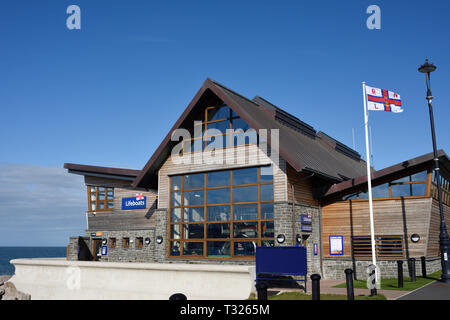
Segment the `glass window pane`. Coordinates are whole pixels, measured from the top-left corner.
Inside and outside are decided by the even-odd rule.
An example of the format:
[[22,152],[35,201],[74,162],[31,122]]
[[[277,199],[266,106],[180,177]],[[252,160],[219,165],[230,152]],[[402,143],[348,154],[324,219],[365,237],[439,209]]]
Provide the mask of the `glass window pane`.
[[246,202],[257,201],[258,199],[258,187],[256,186],[248,186],[246,187],[234,187],[233,190],[233,201],[234,203],[239,202]]
[[407,182],[411,181],[410,180],[410,176],[408,176],[392,181],[392,183]]
[[256,238],[258,237],[257,222],[240,222],[238,223],[234,223],[233,227],[234,229],[234,237],[237,238]]
[[181,206],[181,192],[172,192],[171,195],[171,205],[172,207]]
[[174,176],[172,177],[171,178],[171,190],[181,190],[181,176]]
[[209,137],[205,137],[206,145],[207,143],[206,150],[219,150],[227,147],[227,140],[229,136],[227,135],[223,135],[221,136]]
[[112,191],[108,191],[107,194],[107,200],[113,200],[114,196],[114,193]]
[[412,184],[412,195],[415,196],[421,196],[425,195],[426,188],[426,184],[422,183],[418,184]]
[[105,191],[105,187],[98,187],[98,190],[101,191]]
[[191,207],[187,208],[184,208],[184,212],[183,221],[186,222],[202,222],[204,219],[204,207]]
[[392,197],[411,196],[411,192],[412,186],[411,184],[406,184],[404,185],[392,185],[391,188],[391,193]]
[[105,207],[104,206],[104,202],[99,202],[98,205],[98,207],[96,208],[100,209],[104,209]]
[[427,171],[424,171],[417,173],[411,176],[411,181],[416,181],[414,182],[422,181],[426,181],[427,175]]
[[213,172],[207,173],[207,187],[211,187],[228,186],[230,185],[230,171],[220,171],[216,172]]
[[183,234],[184,239],[203,239],[204,237],[204,224],[184,224],[183,227],[184,236]]
[[181,235],[180,234],[180,226],[179,224],[175,224],[170,226],[170,238],[173,239],[180,239]]
[[230,242],[218,241],[208,241],[207,244],[207,255],[210,257],[229,257],[230,255]]
[[273,238],[274,236],[274,222],[272,221],[263,221],[265,222],[261,222],[261,237],[266,238]]
[[230,129],[230,121],[228,120],[223,120],[225,121],[221,121],[209,123],[207,125],[206,135],[208,136],[215,135],[219,134],[215,131],[217,130],[221,132],[222,133],[226,133],[226,129]]
[[202,173],[198,174],[194,174],[186,175],[183,177],[183,186],[184,190],[189,189],[194,189],[203,188],[204,186],[204,174]]
[[183,152],[186,153],[198,151],[202,151],[204,148],[204,144],[202,139],[197,139],[195,140],[189,140],[184,142],[183,145]]
[[271,166],[260,167],[260,181],[261,183],[268,182],[273,182],[273,167]]
[[242,131],[235,132],[234,131],[232,140],[233,146],[245,145],[249,145],[256,144],[257,142],[257,136],[256,131],[252,130],[249,130],[244,132]]
[[107,208],[113,208],[114,207],[114,203],[112,202],[107,202]]
[[260,204],[261,208],[261,219],[273,219],[274,217],[274,207],[273,203],[262,203]]
[[245,242],[234,242],[234,255],[237,256],[251,256],[255,255],[256,247],[256,243],[251,241],[247,241]]
[[95,202],[91,202],[91,209],[93,212],[96,208],[96,202],[94,201]]
[[256,184],[257,182],[257,168],[249,168],[245,169],[233,170],[233,185],[252,184]]
[[230,219],[230,206],[208,206],[207,209],[207,220],[210,221],[229,221]]
[[96,199],[96,194],[94,193],[92,194],[91,195],[91,201],[95,201]]
[[256,204],[244,204],[240,205],[233,205],[233,219],[236,220],[254,220],[258,219],[258,205]]
[[200,205],[204,204],[204,190],[196,190],[192,191],[184,191],[183,194],[184,201],[183,202],[185,206],[190,205]]
[[180,254],[180,242],[178,241],[174,241],[170,242],[170,255],[173,256],[179,256]]
[[232,126],[233,130],[239,129],[243,129],[241,130],[245,131],[251,128],[250,127],[243,119],[239,118],[234,118],[236,119],[232,119]]
[[208,109],[207,114],[207,120],[210,121],[222,119],[226,118],[230,118],[230,110],[228,106],[223,106],[221,107],[212,109]]
[[266,185],[260,185],[261,194],[260,195],[260,200],[263,201],[273,200],[273,184],[270,184]]
[[202,256],[203,254],[203,242],[184,242],[183,245],[183,255],[198,255]]
[[207,225],[207,236],[209,239],[216,238],[229,238],[230,236],[230,224],[228,223],[212,223]]
[[273,247],[275,245],[274,240],[262,240],[261,243],[262,246],[267,247]]
[[180,222],[181,220],[181,209],[179,208],[173,208],[175,209],[171,209],[171,222]]
[[103,192],[99,192],[98,195],[98,199],[101,200],[105,200],[105,193]]
[[90,191],[95,193],[96,191],[96,187],[94,186],[90,186]]
[[230,201],[230,189],[228,188],[223,188],[219,189],[208,189],[207,192],[207,202],[208,204],[212,204],[229,203]]
[[372,194],[373,198],[385,198],[389,197],[389,185],[386,183],[372,188]]

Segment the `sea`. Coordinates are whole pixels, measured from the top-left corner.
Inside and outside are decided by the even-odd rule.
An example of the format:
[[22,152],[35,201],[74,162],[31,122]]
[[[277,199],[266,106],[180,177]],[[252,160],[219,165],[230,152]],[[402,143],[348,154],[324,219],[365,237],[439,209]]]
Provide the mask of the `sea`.
[[13,275],[15,270],[14,265],[10,264],[10,260],[20,258],[43,258],[62,257],[66,257],[66,247],[0,247],[0,275]]

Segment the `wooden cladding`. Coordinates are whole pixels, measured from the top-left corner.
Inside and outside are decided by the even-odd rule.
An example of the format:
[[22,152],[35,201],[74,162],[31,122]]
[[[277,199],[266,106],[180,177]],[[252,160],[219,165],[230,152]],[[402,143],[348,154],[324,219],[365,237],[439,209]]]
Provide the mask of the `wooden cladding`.
[[[441,175],[440,176],[440,181],[442,196],[442,202],[447,205],[450,206],[450,181],[445,176]],[[431,189],[431,195],[434,199],[438,200],[438,193],[436,177],[433,172],[432,186]]]
[[[383,235],[381,236],[375,236],[375,252],[377,258],[404,258],[403,241],[403,235]],[[352,246],[353,256],[356,258],[372,258],[371,236],[353,236],[352,239]]]

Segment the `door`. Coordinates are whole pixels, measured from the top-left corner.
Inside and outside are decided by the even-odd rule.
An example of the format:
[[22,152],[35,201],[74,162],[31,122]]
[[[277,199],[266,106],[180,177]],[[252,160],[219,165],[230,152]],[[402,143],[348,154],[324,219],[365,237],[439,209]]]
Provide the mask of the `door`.
[[92,257],[93,262],[94,261],[98,261],[100,256],[101,256],[101,252],[102,240],[100,239],[93,239]]

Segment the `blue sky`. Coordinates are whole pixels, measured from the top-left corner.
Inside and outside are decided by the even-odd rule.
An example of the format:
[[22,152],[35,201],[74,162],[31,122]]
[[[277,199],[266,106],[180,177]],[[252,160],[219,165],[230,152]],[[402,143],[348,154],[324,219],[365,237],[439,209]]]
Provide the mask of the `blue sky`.
[[[83,233],[85,226],[86,195],[81,177],[66,174],[61,167],[67,162],[141,169],[208,76],[250,98],[260,95],[320,130],[352,147],[352,127],[356,133],[356,150],[365,156],[361,83],[394,91],[402,96],[405,111],[402,115],[375,111],[370,114],[375,169],[379,169],[432,151],[424,76],[416,69],[427,57],[439,67],[431,77],[438,146],[449,152],[450,50],[448,17],[450,9],[448,1],[234,1],[125,1],[43,0],[37,1],[5,0],[0,2],[0,104],[2,119],[0,129],[0,245],[66,245],[69,236]],[[81,30],[68,30],[66,8],[74,3],[81,8]],[[374,3],[381,8],[381,30],[368,30],[366,8]],[[17,194],[40,207],[22,204],[17,198]],[[44,199],[43,190],[55,195]],[[54,180],[42,177],[43,171]]]

